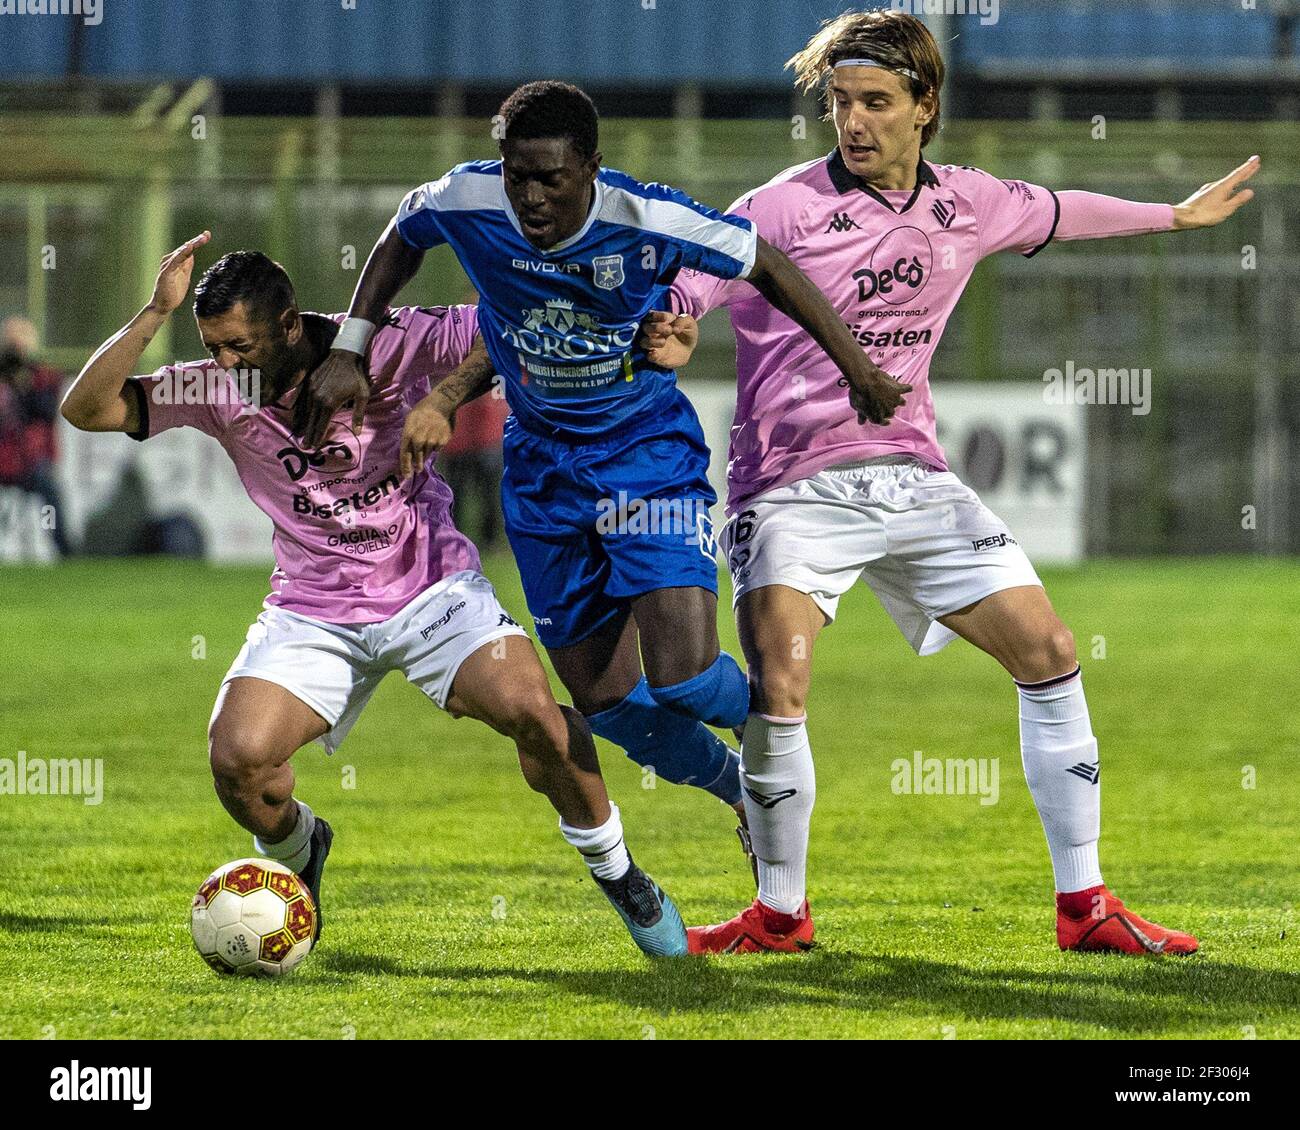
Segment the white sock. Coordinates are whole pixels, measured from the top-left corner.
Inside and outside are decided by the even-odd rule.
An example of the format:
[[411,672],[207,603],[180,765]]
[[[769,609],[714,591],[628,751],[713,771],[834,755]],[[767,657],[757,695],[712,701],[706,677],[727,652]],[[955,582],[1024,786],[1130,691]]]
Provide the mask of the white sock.
[[581,855],[594,876],[599,879],[614,880],[622,877],[630,868],[630,858],[625,845],[619,808],[611,803],[611,815],[604,824],[596,828],[584,829],[573,827],[560,820],[560,829],[563,836]]
[[1100,821],[1099,757],[1097,743],[1091,728],[1080,672],[1077,668],[1071,676],[1036,684],[1018,684],[1022,761],[1027,782],[1045,832],[1052,861],[1056,891],[1068,893],[1102,884],[1098,852]]
[[310,857],[310,843],[316,821],[314,813],[306,803],[298,801],[298,813],[295,827],[286,838],[276,843],[266,843],[254,836],[254,850],[261,856],[283,864],[295,872],[300,872]]
[[815,778],[813,762],[804,719],[788,719],[753,713],[748,716],[743,735],[740,776],[746,814],[759,872],[759,899],[764,905],[786,914],[797,914],[806,898],[806,862],[810,821],[815,798]]

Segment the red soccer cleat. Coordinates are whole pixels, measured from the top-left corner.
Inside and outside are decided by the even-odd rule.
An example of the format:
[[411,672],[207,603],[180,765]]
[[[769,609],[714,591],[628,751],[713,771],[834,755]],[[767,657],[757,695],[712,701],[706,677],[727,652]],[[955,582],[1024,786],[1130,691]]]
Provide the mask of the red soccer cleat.
[[[1130,910],[1103,885],[1086,891],[1057,896],[1057,936],[1060,949],[1084,952],[1105,952],[1187,955],[1197,952],[1199,942],[1192,935],[1163,927],[1143,919]],[[1080,915],[1072,912],[1085,907]]]
[[803,952],[813,947],[814,927],[807,900],[795,915],[784,915],[756,901],[738,916],[724,923],[687,929],[688,954],[716,953]]

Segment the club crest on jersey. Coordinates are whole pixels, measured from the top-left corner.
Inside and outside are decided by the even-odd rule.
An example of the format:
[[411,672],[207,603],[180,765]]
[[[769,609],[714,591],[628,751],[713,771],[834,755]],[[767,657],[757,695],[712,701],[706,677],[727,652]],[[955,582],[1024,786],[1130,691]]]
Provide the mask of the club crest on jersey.
[[523,325],[525,330],[536,332],[548,327],[561,335],[567,335],[576,328],[581,331],[596,332],[599,328],[595,320],[591,315],[575,310],[572,302],[565,300],[547,300],[544,308],[530,308],[523,311]]
[[613,290],[621,286],[625,280],[622,254],[621,255],[597,256],[592,261],[595,285],[600,289]]

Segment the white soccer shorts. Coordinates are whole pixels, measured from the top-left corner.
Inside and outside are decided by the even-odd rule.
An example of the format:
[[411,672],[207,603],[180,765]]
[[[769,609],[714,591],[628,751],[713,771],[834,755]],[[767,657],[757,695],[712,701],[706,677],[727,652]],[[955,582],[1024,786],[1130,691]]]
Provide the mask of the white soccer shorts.
[[385,674],[397,670],[441,708],[445,708],[456,675],[463,661],[482,646],[507,636],[528,636],[499,603],[490,580],[473,570],[454,573],[418,595],[389,620],[352,626],[328,623],[277,607],[265,608],[248,630],[246,642],[222,682],[246,675],[279,684],[319,714],[331,727],[319,741],[331,755],[339,747]]
[[1004,523],[953,472],[937,472],[908,457],[888,456],[834,467],[752,498],[726,525],[720,539],[733,578],[733,606],[746,592],[777,583],[810,595],[829,620],[834,620],[839,598],[863,576],[912,647],[920,655],[934,654],[957,636],[936,620],[1006,588],[1042,585],[1031,563]]

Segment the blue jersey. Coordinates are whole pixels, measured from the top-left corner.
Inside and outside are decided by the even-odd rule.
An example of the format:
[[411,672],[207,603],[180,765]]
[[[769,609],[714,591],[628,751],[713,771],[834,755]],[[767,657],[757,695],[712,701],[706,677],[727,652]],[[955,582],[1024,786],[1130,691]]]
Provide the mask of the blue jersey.
[[756,260],[757,234],[750,220],[714,211],[668,185],[644,184],[614,169],[600,169],[588,220],[576,234],[543,252],[526,239],[505,192],[500,160],[469,162],[408,194],[395,217],[397,230],[410,245],[423,250],[447,242],[480,295],[478,323],[490,356],[505,381],[506,399],[521,425],[542,435],[585,441],[645,420],[668,408],[674,395],[675,373],[652,366],[636,343],[640,323],[649,311],[665,308],[664,295],[681,267],[729,279],[748,277]]

